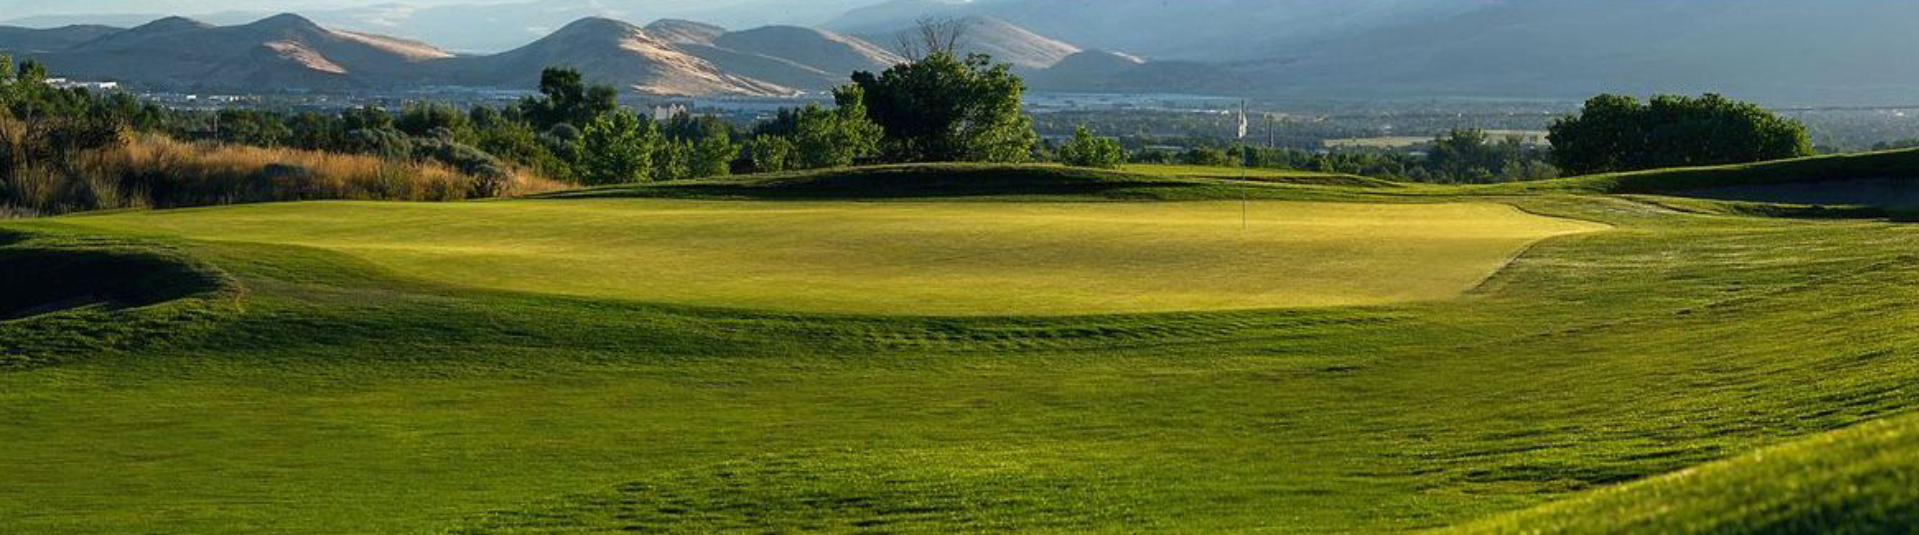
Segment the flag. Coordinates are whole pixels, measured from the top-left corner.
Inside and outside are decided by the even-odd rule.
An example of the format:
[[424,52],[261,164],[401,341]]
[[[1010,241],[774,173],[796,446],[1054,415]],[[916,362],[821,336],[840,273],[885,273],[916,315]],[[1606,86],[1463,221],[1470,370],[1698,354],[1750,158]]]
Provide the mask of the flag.
[[1246,111],[1246,105],[1243,100],[1239,112],[1238,135],[1238,139],[1243,140],[1249,136],[1250,123]]

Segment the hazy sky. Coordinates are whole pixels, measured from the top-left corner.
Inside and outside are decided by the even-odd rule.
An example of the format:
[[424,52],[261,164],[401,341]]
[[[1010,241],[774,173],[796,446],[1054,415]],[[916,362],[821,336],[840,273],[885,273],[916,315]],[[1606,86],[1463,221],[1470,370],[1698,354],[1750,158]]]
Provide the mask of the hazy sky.
[[[400,3],[423,5],[473,3],[501,3],[503,0],[405,0],[401,3],[390,0],[220,0],[216,1],[198,0],[0,0],[0,11],[6,14],[0,18],[16,18],[54,14],[96,14],[201,13],[225,11],[286,11]],[[615,4],[623,0],[609,0]]]

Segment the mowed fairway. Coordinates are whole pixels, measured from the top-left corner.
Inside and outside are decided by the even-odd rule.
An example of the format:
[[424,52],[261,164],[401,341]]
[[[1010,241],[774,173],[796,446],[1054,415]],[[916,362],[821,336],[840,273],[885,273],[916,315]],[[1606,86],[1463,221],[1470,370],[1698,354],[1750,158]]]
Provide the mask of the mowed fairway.
[[1528,245],[1550,237],[1603,230],[1606,225],[1531,215],[1507,205],[1490,203],[1404,204],[1265,202],[1237,202],[1131,203],[1089,202],[727,202],[623,199],[436,204],[364,203],[300,203],[78,217],[62,222],[103,230],[211,240],[307,246],[343,252],[406,275],[472,287],[701,306],[808,312],[907,315],[1059,315],[1372,305],[1448,299],[1474,287]]

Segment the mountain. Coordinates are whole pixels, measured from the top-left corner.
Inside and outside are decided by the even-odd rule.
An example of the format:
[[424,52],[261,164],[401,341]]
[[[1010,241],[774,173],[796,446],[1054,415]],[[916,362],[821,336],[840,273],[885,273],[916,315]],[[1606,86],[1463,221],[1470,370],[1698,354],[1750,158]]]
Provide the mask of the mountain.
[[1352,98],[1461,97],[1578,99],[1597,93],[1714,92],[1776,104],[1910,104],[1919,93],[1919,72],[1906,52],[1919,48],[1919,32],[1910,31],[1910,21],[1919,20],[1919,2],[1888,0],[1330,0],[1075,0],[895,0],[848,12],[826,27],[858,34],[908,26],[919,16],[992,18],[1089,49],[1122,51],[1169,65],[1130,68],[1103,57],[1105,74],[1094,75],[1083,65],[1050,73],[1034,72],[1035,87],[1102,87],[1171,90],[1196,85],[1193,77],[1230,75],[1246,84],[1201,83],[1199,87],[1242,95]]
[[662,19],[644,27],[646,32],[658,38],[674,44],[700,44],[711,45],[713,41],[729,32],[726,28],[716,25],[680,19]]
[[166,18],[66,48],[33,54],[61,76],[102,80],[119,80],[166,88],[233,87],[328,90],[347,90],[394,86],[415,75],[425,65],[452,55],[427,44],[363,33],[328,30],[298,15],[278,15],[244,25],[218,27],[183,18]]
[[1636,94],[1717,92],[1779,104],[1909,104],[1919,92],[1919,72],[1908,52],[1919,48],[1919,32],[1912,32],[1908,22],[1919,19],[1919,3],[1872,0],[1829,0],[1813,3],[1777,0],[1531,0],[1488,3],[1455,15],[1390,26],[1284,50],[1270,50],[1267,58],[1239,66],[1245,74],[1293,93],[1386,97],[1439,95],[1578,98],[1605,91]]
[[880,70],[903,61],[900,57],[867,41],[823,30],[793,26],[769,26],[756,29],[730,33],[717,37],[712,43],[717,46],[737,51],[782,59],[826,71],[843,80],[852,72]]
[[453,83],[510,87],[535,87],[542,70],[550,66],[567,66],[579,69],[595,83],[608,83],[640,93],[677,95],[770,96],[794,96],[800,90],[728,72],[702,57],[685,51],[668,39],[651,34],[643,28],[622,21],[594,17],[579,20],[539,40],[518,49],[491,56],[456,58],[442,63],[439,73]]
[[1093,50],[1078,53],[1064,59],[1050,68],[1026,74],[1027,84],[1035,90],[1070,92],[1218,94],[1225,95],[1241,94],[1250,83],[1246,78],[1235,72],[1219,65],[1197,62],[1175,61],[1150,61],[1134,56],[1109,51]]
[[76,25],[44,29],[0,26],[0,50],[18,53],[30,53],[64,49],[122,31],[118,28],[94,25]]
[[1446,16],[1476,6],[1505,0],[1180,0],[1105,0],[1095,1],[1021,0],[943,1],[939,0],[894,0],[887,3],[854,10],[827,23],[825,27],[857,33],[903,27],[922,17],[980,17],[1002,20],[1031,31],[1085,47],[1124,51],[1156,59],[1216,62],[1260,58],[1264,51],[1436,16]]
[[452,50],[474,53],[494,53],[522,46],[581,18],[595,17],[634,21],[665,19],[687,20],[738,28],[788,24],[811,25],[851,9],[881,0],[820,0],[784,1],[772,7],[763,0],[538,0],[515,2],[474,2],[470,4],[415,6],[403,3],[307,12],[312,18],[333,27],[411,37],[430,41]]
[[[966,24],[966,32],[962,41],[962,53],[983,53],[991,56],[997,61],[1011,64],[1024,69],[1042,69],[1050,67],[1065,58],[1081,51],[1078,46],[1036,33],[1001,19],[979,16],[965,16],[960,19]],[[914,20],[890,21],[873,25],[844,25],[867,41],[895,48],[900,36],[912,29]]]

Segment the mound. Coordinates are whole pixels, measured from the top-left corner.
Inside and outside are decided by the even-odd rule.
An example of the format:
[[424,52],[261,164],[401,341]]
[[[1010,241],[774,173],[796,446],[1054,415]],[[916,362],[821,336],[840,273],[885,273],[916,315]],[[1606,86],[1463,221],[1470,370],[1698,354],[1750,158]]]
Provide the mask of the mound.
[[0,233],[0,368],[25,366],[94,355],[102,351],[149,345],[188,335],[222,314],[240,291],[238,283],[219,269],[167,249],[129,242],[68,241],[53,237]]
[[0,272],[6,275],[0,282],[0,320],[15,319],[79,307],[136,308],[221,290],[227,283],[219,273],[205,266],[184,262],[179,258],[148,251],[101,249],[70,250],[17,247],[0,247]]
[[1919,416],[1864,425],[1659,478],[1602,491],[1578,498],[1444,532],[1440,535],[1586,535],[1648,533],[1675,535],[1742,535],[1816,533],[1831,535],[1885,535],[1919,533]]

